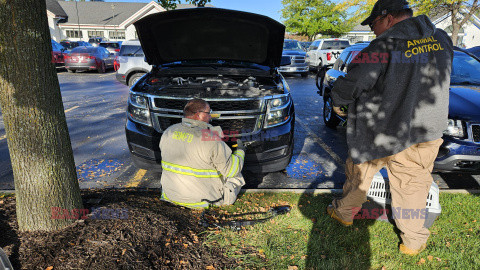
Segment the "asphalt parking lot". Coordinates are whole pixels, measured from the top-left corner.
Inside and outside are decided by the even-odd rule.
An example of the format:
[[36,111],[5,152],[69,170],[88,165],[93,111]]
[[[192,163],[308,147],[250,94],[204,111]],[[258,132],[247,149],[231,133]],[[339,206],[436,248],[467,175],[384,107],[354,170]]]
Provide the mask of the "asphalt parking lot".
[[[94,72],[69,73],[60,70],[58,74],[67,121],[72,143],[79,181],[81,188],[120,188],[127,187],[160,188],[160,173],[137,169],[132,163],[126,142],[124,128],[126,113],[125,113],[129,88],[116,80],[114,70],[101,74]],[[302,189],[306,188],[337,189],[341,188],[345,180],[344,169],[344,161],[347,155],[344,126],[335,130],[329,129],[324,125],[322,117],[323,99],[317,95],[313,74],[306,78],[298,77],[287,77],[296,108],[296,117],[294,158],[285,171],[267,174],[254,174],[243,171],[247,184],[244,188],[281,189]],[[456,174],[434,174],[434,178],[441,189],[480,189],[480,175]],[[2,117],[0,115],[0,190],[14,189],[13,178]]]

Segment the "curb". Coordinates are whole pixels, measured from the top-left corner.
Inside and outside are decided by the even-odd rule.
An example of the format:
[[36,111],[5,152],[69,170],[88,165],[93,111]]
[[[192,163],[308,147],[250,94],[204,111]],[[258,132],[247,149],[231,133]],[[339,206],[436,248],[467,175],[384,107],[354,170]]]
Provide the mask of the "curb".
[[[344,191],[341,189],[241,189],[240,193],[295,193],[316,194],[340,194]],[[480,189],[440,189],[440,193],[455,194],[480,194]],[[15,194],[15,190],[0,190],[0,194]],[[137,188],[138,191],[151,190],[156,190],[158,189],[153,189]],[[113,190],[132,189],[130,188],[119,188]]]

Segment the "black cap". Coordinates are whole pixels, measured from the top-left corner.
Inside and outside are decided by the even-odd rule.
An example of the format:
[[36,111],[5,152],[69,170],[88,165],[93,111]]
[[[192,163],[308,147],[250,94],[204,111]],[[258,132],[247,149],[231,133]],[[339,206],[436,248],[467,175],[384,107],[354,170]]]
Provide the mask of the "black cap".
[[371,12],[370,16],[361,23],[361,25],[369,25],[372,21],[373,23],[374,19],[381,15],[385,15],[394,11],[405,10],[403,9],[408,9],[410,8],[409,3],[405,0],[378,0],[375,4]]

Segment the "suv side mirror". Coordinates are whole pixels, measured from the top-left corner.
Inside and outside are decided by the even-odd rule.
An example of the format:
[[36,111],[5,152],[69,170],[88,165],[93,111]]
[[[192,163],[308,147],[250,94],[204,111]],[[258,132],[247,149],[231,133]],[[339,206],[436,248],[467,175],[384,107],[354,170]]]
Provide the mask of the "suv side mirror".
[[280,64],[280,66],[284,66],[289,65],[291,64],[291,60],[290,56],[282,56]]

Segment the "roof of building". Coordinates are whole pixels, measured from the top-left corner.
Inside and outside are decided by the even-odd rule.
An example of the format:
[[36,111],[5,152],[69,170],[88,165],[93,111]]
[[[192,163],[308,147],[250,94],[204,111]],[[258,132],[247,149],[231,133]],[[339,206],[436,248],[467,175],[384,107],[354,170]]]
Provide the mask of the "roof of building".
[[[75,24],[113,25],[119,25],[149,3],[123,2],[112,2],[82,1],[78,2],[76,1],[58,1],[59,4],[68,15],[68,23]],[[77,8],[78,10],[78,17],[77,14]]]
[[67,14],[60,5],[57,0],[46,0],[46,4],[47,10],[59,17],[67,17]]
[[[78,2],[74,1],[58,1],[59,6],[68,14],[68,24],[82,24],[105,25],[119,25],[150,3],[126,2],[112,2],[82,1]],[[197,6],[190,4],[177,4],[177,9],[192,8]],[[56,0],[46,0],[52,2],[56,2]],[[205,6],[214,7],[211,5],[207,5]],[[77,21],[79,17],[81,21]],[[78,17],[77,14],[77,8],[78,10]]]

